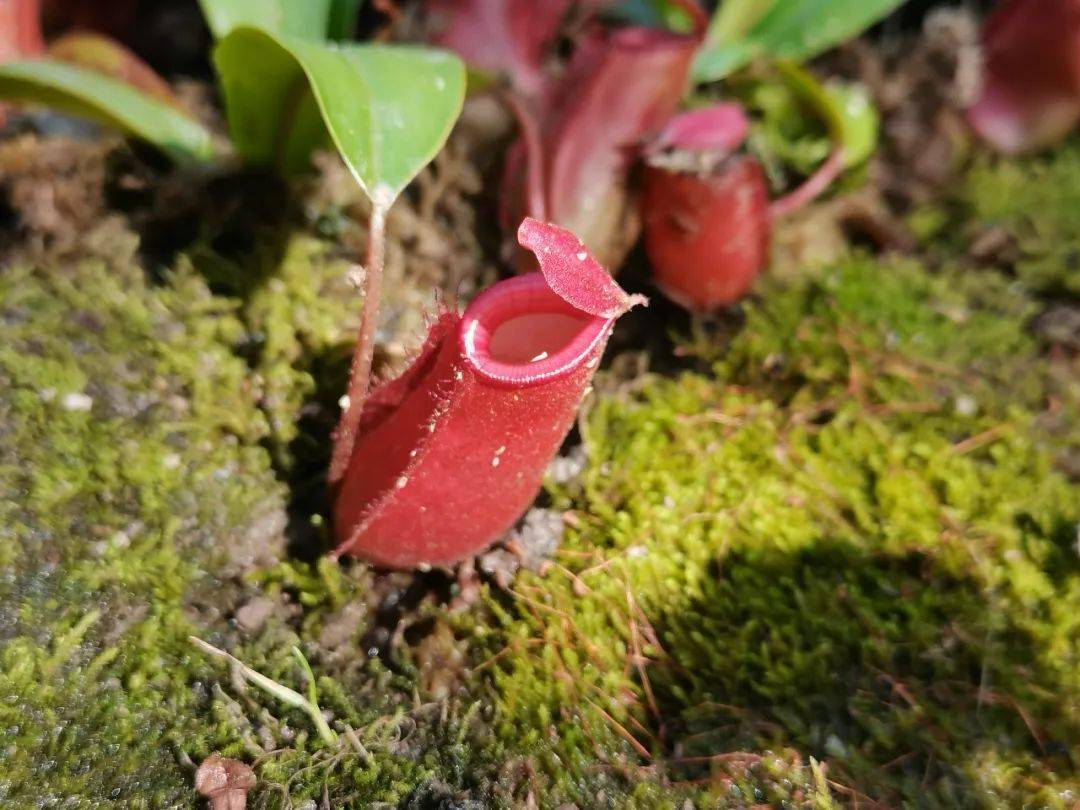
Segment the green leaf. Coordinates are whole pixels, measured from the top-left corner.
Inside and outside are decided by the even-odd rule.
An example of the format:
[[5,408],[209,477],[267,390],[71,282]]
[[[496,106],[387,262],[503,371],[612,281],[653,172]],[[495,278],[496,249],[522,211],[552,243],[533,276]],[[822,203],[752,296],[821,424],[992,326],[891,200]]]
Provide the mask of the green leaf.
[[89,118],[151,143],[178,159],[207,160],[213,156],[211,135],[202,125],[175,107],[154,98],[123,82],[87,69],[48,59],[7,62],[0,65],[0,100],[35,103],[74,115]]
[[840,141],[844,149],[844,164],[847,169],[860,164],[871,156],[877,146],[879,130],[879,116],[865,87],[861,85],[830,82],[825,89],[839,115],[840,121]]
[[286,173],[304,168],[311,150],[330,141],[337,149],[353,174],[374,202],[388,205],[442,147],[462,106],[465,87],[465,67],[457,57],[441,50],[412,46],[362,45],[339,46],[272,34],[244,26],[233,31],[215,49],[214,60],[221,78],[230,129],[238,152],[249,161],[275,164]]
[[825,122],[816,114],[808,110],[805,103],[785,82],[774,80],[766,82],[757,81],[744,88],[739,88],[737,82],[731,82],[732,97],[744,99],[744,103],[753,114],[749,147],[761,160],[770,178],[778,188],[787,186],[793,173],[802,176],[809,175],[829,154],[832,148],[832,138]]
[[703,46],[696,56],[692,71],[694,79],[701,82],[718,80],[759,57],[784,58],[799,60],[808,59],[858,34],[900,6],[905,0],[780,0],[759,16],[760,8],[746,0],[734,0],[741,6],[747,6],[750,19],[755,19],[741,35],[731,39],[734,24],[725,23],[722,27],[715,19]]
[[837,82],[821,83],[808,71],[787,60],[779,60],[776,66],[783,81],[793,93],[823,121],[833,142],[843,147],[845,169],[864,162],[873,153],[877,143],[879,118],[876,110],[866,90],[860,85]]
[[724,0],[715,13],[706,34],[706,40],[710,43],[729,43],[736,42],[776,4],[777,0]]
[[332,13],[336,13],[333,6],[342,0],[199,0],[203,15],[215,38],[222,39],[236,28],[243,26],[257,27],[276,34],[281,34],[322,41],[327,38]]
[[362,4],[362,0],[331,0],[331,6],[327,31],[327,36],[332,40],[351,40],[355,34],[359,12]]
[[672,0],[622,0],[603,9],[604,17],[617,22],[653,28],[667,28],[680,33],[689,33],[693,27],[693,21],[684,8]]

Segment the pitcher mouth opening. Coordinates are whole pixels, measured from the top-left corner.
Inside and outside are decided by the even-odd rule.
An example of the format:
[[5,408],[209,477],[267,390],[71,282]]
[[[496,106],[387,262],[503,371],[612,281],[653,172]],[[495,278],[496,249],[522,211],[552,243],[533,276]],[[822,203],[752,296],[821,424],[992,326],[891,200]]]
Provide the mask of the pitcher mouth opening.
[[461,352],[477,374],[491,381],[509,385],[528,385],[563,377],[578,367],[604,338],[613,320],[589,314],[572,306],[551,289],[540,273],[532,273],[496,284],[477,297],[465,311],[460,328]]

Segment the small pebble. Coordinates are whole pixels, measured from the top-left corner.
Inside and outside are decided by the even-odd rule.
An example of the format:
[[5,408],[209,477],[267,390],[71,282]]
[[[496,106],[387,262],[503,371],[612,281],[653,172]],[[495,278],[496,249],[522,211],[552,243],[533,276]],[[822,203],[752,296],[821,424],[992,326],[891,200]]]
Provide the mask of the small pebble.
[[70,412],[86,412],[90,410],[93,404],[93,399],[84,393],[78,392],[73,392],[65,394],[61,402],[63,409]]
[[962,416],[969,417],[974,416],[978,411],[978,403],[974,398],[968,395],[961,395],[956,397],[955,404],[956,413]]
[[271,599],[263,597],[256,597],[243,605],[237,610],[234,616],[237,625],[243,630],[250,633],[259,632],[275,609],[275,604]]

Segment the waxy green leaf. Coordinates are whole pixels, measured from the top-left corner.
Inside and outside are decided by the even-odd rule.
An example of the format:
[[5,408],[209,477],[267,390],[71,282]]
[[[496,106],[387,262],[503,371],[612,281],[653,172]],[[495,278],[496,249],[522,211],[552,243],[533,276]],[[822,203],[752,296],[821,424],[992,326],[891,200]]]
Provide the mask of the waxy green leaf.
[[[721,79],[755,59],[761,57],[801,60],[810,58],[856,35],[900,6],[905,0],[726,0],[708,32],[705,43],[697,54],[692,71],[693,79],[701,82]],[[746,15],[731,12],[730,4],[734,4],[737,10],[746,7]]]
[[143,93],[184,112],[183,106],[173,92],[169,84],[135,54],[117,41],[94,32],[76,31],[60,37],[49,44],[46,56],[51,59],[113,78]]
[[744,37],[746,33],[774,4],[776,0],[722,0],[713,17],[706,32],[706,41],[714,44],[735,42]]
[[88,118],[149,142],[178,159],[205,160],[213,156],[211,135],[199,122],[174,106],[153,97],[125,83],[88,69],[49,59],[34,59],[0,64],[0,100],[38,104],[77,116]]
[[867,90],[859,84],[828,83],[825,89],[837,114],[840,127],[838,131],[844,151],[844,166],[848,168],[864,163],[873,153],[877,146],[879,131],[879,116]]
[[823,121],[834,144],[843,148],[845,169],[866,161],[876,148],[878,136],[879,117],[866,89],[859,84],[849,84],[833,81],[823,84],[808,71],[794,63],[786,60],[779,60],[776,65],[780,77],[791,91]]
[[336,45],[271,34],[255,28],[240,27],[218,44],[214,58],[221,80],[233,140],[240,155],[253,162],[272,163],[286,173],[306,167],[311,149],[332,143],[374,203],[387,206],[439,151],[460,111],[465,91],[465,69],[458,57],[440,50],[410,46],[366,45]]
[[254,26],[276,34],[282,34],[321,41],[326,39],[336,0],[199,0],[203,15],[215,38],[222,39],[235,29],[244,26]]
[[352,40],[355,35],[360,9],[362,5],[362,0],[331,0],[327,30],[328,39],[345,41]]

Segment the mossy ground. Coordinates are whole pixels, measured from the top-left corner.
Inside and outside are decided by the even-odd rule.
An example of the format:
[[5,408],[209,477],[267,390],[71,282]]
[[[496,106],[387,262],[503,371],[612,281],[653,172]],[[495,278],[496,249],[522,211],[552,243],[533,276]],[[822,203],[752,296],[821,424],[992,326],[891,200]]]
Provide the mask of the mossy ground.
[[[589,463],[579,478],[546,495],[567,517],[567,538],[545,573],[522,573],[507,592],[485,585],[480,603],[452,614],[445,609],[448,579],[377,575],[358,563],[311,562],[322,541],[318,471],[355,316],[347,266],[332,245],[291,225],[275,233],[273,249],[230,260],[205,243],[184,253],[166,271],[142,266],[131,235],[120,234],[104,259],[9,265],[0,270],[0,695],[0,802],[6,806],[195,805],[191,763],[214,751],[255,763],[257,806],[347,805],[644,807],[777,805],[1072,806],[1080,795],[1080,619],[1080,489],[1056,468],[1078,439],[1076,358],[1043,344],[1028,328],[1049,295],[1075,294],[1080,211],[1071,178],[1080,164],[1074,147],[1044,161],[979,166],[933,244],[934,268],[914,259],[879,261],[857,255],[789,282],[764,285],[735,336],[698,353],[693,370],[621,380],[609,371],[580,423]],[[324,746],[307,717],[236,679],[186,641],[195,633],[284,684],[305,691],[293,645],[306,654],[341,745]],[[957,234],[974,222],[1006,227],[1022,250],[1010,267],[961,268]],[[242,607],[262,602],[265,616],[240,622]]]
[[[751,767],[765,750],[827,762],[833,794],[896,803],[906,800],[939,806],[1065,804],[1080,786],[1076,770],[1078,629],[1073,603],[1080,592],[1077,489],[1057,473],[1033,432],[1032,413],[1016,403],[1034,396],[1034,378],[1003,397],[1012,363],[1034,350],[1019,320],[992,309],[971,309],[965,275],[929,276],[914,263],[870,263],[857,258],[751,308],[745,326],[711,374],[643,380],[634,393],[599,398],[585,425],[591,463],[579,491],[555,493],[575,526],[546,577],[524,576],[513,585],[520,601],[494,634],[504,653],[491,667],[505,735],[536,750],[543,784],[563,798],[595,806],[577,780],[599,766],[611,775],[663,773],[677,786],[713,779],[703,807],[725,798],[774,802],[786,797]],[[999,368],[973,371],[992,356]]]

